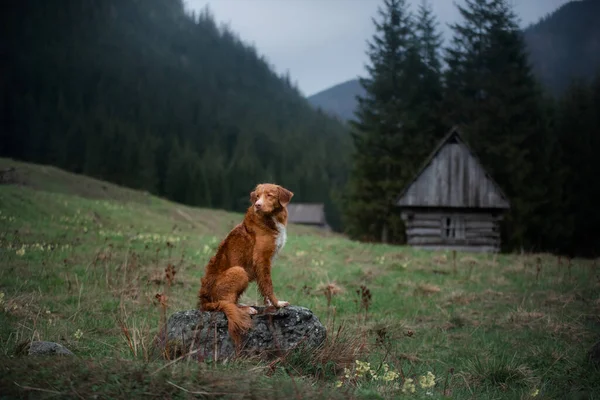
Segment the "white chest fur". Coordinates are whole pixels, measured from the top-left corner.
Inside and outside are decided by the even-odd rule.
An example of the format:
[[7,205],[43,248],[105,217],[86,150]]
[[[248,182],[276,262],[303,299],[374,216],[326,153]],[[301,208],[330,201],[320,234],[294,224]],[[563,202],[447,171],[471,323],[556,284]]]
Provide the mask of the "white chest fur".
[[273,260],[275,258],[284,246],[286,242],[287,238],[286,226],[279,222],[275,221],[275,223],[278,233],[275,239],[275,251],[273,256]]

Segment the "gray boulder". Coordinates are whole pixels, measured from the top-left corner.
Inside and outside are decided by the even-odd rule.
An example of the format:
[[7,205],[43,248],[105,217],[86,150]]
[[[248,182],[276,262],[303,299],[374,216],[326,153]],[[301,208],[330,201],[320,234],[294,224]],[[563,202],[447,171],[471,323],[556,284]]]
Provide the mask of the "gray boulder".
[[[317,317],[308,308],[296,306],[289,306],[278,309],[271,307],[256,307],[258,314],[252,316],[253,325],[243,340],[242,355],[259,355],[263,356],[278,355],[295,348],[314,349],[323,343],[326,337],[326,329]],[[159,345],[164,355],[171,359],[190,353],[190,357],[200,360],[223,360],[235,356],[235,346],[228,333],[228,322],[223,312],[204,312],[197,310],[175,312],[167,321],[166,329],[159,339]]]
[[73,356],[74,354],[68,349],[62,345],[58,343],[45,341],[32,341],[29,345],[27,351],[27,355],[64,355]]

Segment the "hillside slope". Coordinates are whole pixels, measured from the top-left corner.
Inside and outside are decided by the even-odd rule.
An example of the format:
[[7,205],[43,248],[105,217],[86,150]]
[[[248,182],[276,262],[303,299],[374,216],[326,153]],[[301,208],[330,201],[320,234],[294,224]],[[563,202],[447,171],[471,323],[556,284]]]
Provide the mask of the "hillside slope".
[[[243,214],[220,209],[197,208],[158,197],[148,193],[83,175],[69,172],[53,166],[28,163],[0,157],[0,176],[4,184],[0,188],[23,194],[18,196],[30,203],[36,203],[35,196],[55,196],[59,198],[70,198],[74,201],[90,202],[90,204],[115,204],[117,208],[132,210],[138,209],[144,212],[135,211],[119,222],[129,221],[132,227],[138,225],[142,220],[155,226],[171,226],[173,232],[184,232],[208,235],[224,235],[243,218]],[[290,224],[292,232],[299,234],[310,234],[320,236],[335,237],[339,234],[299,225]],[[153,214],[147,221],[143,214]],[[0,202],[0,211],[7,206]],[[251,201],[247,196],[246,205]]]
[[[600,67],[600,25],[597,21],[600,10],[600,2],[595,0],[577,0],[566,4],[544,18],[524,30],[524,36],[530,55],[530,61],[537,77],[543,86],[550,92],[554,94],[559,94],[575,79],[589,80],[594,77]],[[311,103],[329,114],[345,120],[352,116],[357,105],[355,97],[364,92],[357,79],[351,80],[324,90],[307,98]]]
[[148,0],[69,0],[56,7],[52,3],[29,0],[9,0],[1,17],[4,59],[0,84],[4,98],[3,139],[0,155],[52,165],[154,193],[188,204],[241,211],[245,205],[247,194],[259,181],[275,181],[293,190],[297,201],[325,202],[333,226],[339,226],[330,193],[345,180],[345,156],[349,151],[350,143],[343,124],[314,110],[289,81],[276,75],[264,59],[229,30],[218,27],[211,14],[186,15],[182,1]]

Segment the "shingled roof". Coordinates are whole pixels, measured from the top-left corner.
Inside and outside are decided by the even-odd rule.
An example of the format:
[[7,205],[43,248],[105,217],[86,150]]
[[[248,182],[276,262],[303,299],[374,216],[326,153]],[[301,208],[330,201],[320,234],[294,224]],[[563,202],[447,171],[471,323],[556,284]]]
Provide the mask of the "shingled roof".
[[325,225],[326,223],[324,208],[324,204],[320,203],[292,203],[288,205],[288,222],[292,223]]
[[478,158],[462,138],[457,127],[453,127],[439,143],[424,163],[420,170],[409,183],[395,201],[397,206],[406,207],[455,207],[478,208],[493,208],[506,209],[510,208],[510,201],[500,187],[482,166]]

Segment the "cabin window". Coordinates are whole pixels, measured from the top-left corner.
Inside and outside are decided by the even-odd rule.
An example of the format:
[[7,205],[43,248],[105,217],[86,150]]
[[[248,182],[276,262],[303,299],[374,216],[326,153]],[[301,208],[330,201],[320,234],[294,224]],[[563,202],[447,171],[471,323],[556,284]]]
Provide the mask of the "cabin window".
[[462,217],[456,216],[446,216],[442,218],[441,232],[441,236],[446,239],[452,239],[450,240],[460,239],[464,239],[465,237],[464,221]]

